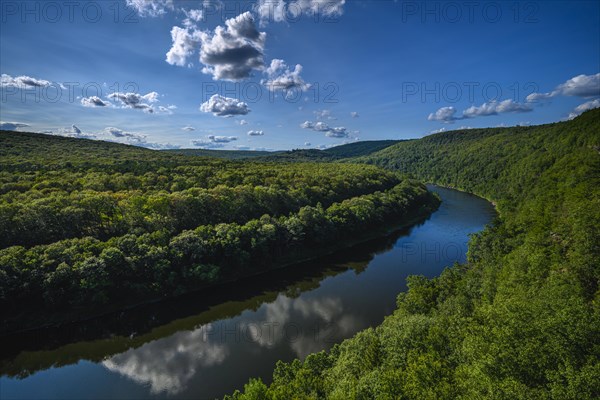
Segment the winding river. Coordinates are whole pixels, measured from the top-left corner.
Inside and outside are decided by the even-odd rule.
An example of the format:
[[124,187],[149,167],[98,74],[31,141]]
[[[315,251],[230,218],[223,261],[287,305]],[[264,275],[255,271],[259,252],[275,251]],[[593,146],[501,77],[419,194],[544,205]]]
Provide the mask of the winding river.
[[469,235],[479,231],[495,217],[495,211],[490,203],[478,197],[450,189],[428,186],[442,197],[442,206],[426,220],[383,238],[359,245],[328,257],[249,279],[230,285],[78,324],[3,338],[0,353],[0,399],[62,399],[219,398],[242,386],[251,377],[260,377],[268,383],[276,360],[289,360],[328,348],[363,329],[380,324],[385,316],[393,312],[397,294],[406,289],[405,278],[412,273],[434,278],[446,266],[465,260]]

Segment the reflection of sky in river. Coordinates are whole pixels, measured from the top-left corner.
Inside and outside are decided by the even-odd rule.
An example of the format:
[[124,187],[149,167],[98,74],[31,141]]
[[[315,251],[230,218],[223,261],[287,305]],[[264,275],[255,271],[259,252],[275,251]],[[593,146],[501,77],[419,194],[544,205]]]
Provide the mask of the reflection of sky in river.
[[240,317],[200,326],[192,331],[179,332],[171,336],[148,343],[136,349],[131,349],[101,362],[108,369],[123,375],[138,383],[150,386],[151,393],[159,393],[163,391],[169,394],[175,394],[183,390],[196,374],[202,374],[202,369],[223,364],[226,358],[237,355],[235,349],[242,345],[250,354],[261,348],[287,347],[296,357],[303,358],[309,354],[326,348],[338,340],[339,336],[345,337],[357,330],[357,322],[355,317],[344,312],[344,307],[341,299],[336,297],[310,298],[291,298],[280,294],[274,302],[263,304],[256,312]]

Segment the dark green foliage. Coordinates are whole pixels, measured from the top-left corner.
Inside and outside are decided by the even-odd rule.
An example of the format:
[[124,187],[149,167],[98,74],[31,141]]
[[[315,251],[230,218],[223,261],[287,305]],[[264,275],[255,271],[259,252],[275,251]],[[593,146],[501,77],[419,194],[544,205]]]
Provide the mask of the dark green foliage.
[[598,288],[600,270],[600,110],[592,110],[572,121],[534,127],[499,128],[449,132],[395,145],[362,160],[397,170],[419,179],[465,189],[498,201],[500,221],[471,240],[467,264],[453,266],[431,281],[419,276],[410,278],[408,292],[398,295],[398,309],[377,328],[364,331],[336,346],[328,353],[318,353],[324,367],[315,374],[309,360],[278,363],[271,386],[252,381],[244,396],[237,392],[233,398],[436,399],[596,399],[600,397],[600,292]]
[[199,149],[174,149],[170,150],[163,150],[166,152],[180,154],[188,156],[192,156],[207,157],[232,160],[245,159],[264,156],[269,156],[277,152],[263,151],[237,150],[221,150]]
[[38,316],[72,310],[116,308],[146,300],[179,294],[297,262],[358,241],[371,229],[405,223],[431,212],[439,202],[422,185],[400,178],[398,174],[370,166],[297,163],[293,164],[252,163],[205,159],[142,149],[115,144],[3,131],[0,136],[0,220],[2,227],[0,242],[0,306],[3,310],[4,330],[15,329],[28,320],[22,315]]
[[306,205],[320,202],[325,206],[346,198],[389,189],[400,182],[397,175],[374,168],[355,166],[340,167],[311,164],[290,165],[284,168],[277,165],[231,162],[189,157],[108,143],[23,133],[0,132],[0,224],[2,228],[0,248],[15,245],[31,246],[69,238],[92,236],[103,240],[128,233],[138,234],[165,229],[174,234],[200,225],[228,222],[244,223],[263,214],[284,215]]

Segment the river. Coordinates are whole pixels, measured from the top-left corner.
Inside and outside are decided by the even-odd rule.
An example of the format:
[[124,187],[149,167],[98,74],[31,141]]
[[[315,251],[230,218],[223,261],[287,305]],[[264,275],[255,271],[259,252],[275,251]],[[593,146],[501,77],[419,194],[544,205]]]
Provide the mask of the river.
[[82,323],[2,338],[0,357],[0,399],[63,399],[218,398],[239,388],[251,377],[260,377],[268,383],[277,359],[286,361],[328,348],[363,329],[380,324],[385,316],[393,313],[397,294],[406,289],[406,276],[414,274],[436,277],[446,266],[465,261],[469,235],[479,231],[495,217],[494,207],[485,200],[466,193],[434,186],[428,186],[442,197],[442,205],[429,218],[411,227],[324,258],[248,279],[240,282]]

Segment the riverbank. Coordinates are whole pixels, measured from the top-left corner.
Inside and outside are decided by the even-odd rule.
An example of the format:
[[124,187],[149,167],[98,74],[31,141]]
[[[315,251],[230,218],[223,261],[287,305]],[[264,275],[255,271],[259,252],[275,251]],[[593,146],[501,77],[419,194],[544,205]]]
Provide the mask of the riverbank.
[[295,265],[324,256],[389,233],[415,223],[427,216],[439,206],[440,199],[428,191],[424,190],[415,195],[410,204],[404,206],[403,217],[399,218],[393,214],[381,224],[367,229],[356,231],[352,236],[344,235],[344,240],[320,243],[316,246],[302,246],[299,251],[292,249],[289,253],[273,261],[265,267],[252,269],[233,275],[225,276],[218,280],[208,284],[196,285],[193,289],[180,291],[177,295],[149,296],[145,298],[139,298],[134,302],[129,299],[122,301],[111,299],[110,304],[105,304],[101,306],[89,306],[78,308],[72,308],[68,311],[60,311],[46,312],[42,315],[36,312],[24,313],[12,319],[5,319],[0,335],[5,336],[25,332],[92,320],[107,315],[124,311],[130,311],[138,307],[158,302],[184,294],[216,287],[239,281],[249,277],[261,275],[277,269],[291,268]]

